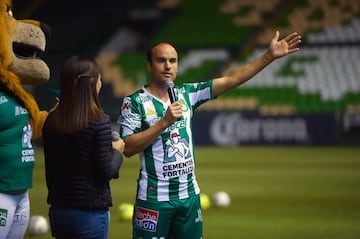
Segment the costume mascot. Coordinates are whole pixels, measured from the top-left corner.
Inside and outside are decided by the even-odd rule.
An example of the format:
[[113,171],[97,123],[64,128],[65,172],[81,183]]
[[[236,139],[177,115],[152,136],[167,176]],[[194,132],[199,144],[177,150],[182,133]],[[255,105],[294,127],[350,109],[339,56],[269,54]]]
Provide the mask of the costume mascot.
[[33,140],[40,139],[42,126],[47,115],[47,111],[40,111],[38,106],[33,97],[24,87],[24,85],[38,85],[47,82],[50,77],[50,71],[46,63],[39,57],[44,53],[47,39],[51,30],[46,24],[33,20],[18,20],[13,17],[11,0],[0,0],[0,239],[11,238],[23,238],[29,222],[30,206],[28,191],[32,186],[32,176],[34,164],[34,149],[32,145]]

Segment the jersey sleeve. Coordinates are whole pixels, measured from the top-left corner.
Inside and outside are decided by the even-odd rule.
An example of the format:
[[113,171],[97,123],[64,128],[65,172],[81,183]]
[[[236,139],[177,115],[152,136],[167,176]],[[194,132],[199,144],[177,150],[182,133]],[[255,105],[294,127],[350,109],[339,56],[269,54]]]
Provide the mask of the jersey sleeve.
[[210,100],[214,99],[214,97],[212,91],[212,80],[207,80],[209,81],[205,81],[196,83],[191,83],[185,84],[185,88],[186,86],[188,93],[189,91],[189,97],[190,103],[193,109],[195,109],[202,104]]
[[139,107],[138,109],[138,104],[129,97],[125,97],[122,104],[121,108],[121,112],[120,115],[118,119],[118,123],[120,126],[120,134],[123,139],[124,139],[141,130],[141,115]]

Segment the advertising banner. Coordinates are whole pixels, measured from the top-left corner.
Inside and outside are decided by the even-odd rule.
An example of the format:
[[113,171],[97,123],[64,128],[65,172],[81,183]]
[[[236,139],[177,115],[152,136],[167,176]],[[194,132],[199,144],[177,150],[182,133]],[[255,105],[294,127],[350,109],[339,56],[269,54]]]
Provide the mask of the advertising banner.
[[199,111],[195,113],[193,120],[193,131],[196,145],[211,145],[226,146],[249,145],[269,145],[280,144],[285,145],[289,144],[294,145],[333,145],[337,143],[337,125],[335,117],[330,114],[282,116],[262,116],[255,112],[225,111]]

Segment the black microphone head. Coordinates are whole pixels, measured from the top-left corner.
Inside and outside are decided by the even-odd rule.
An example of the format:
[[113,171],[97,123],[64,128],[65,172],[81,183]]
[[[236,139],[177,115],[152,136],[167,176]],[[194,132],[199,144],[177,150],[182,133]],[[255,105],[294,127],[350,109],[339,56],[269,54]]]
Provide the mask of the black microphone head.
[[174,86],[174,82],[172,80],[169,80],[165,81],[165,86],[168,88],[173,88]]
[[120,136],[120,134],[116,131],[112,131],[112,140],[115,141],[119,140]]
[[174,90],[174,82],[170,80],[166,80],[168,81],[165,81],[165,85],[167,88],[167,89],[169,96],[170,102],[172,103],[176,101],[176,98]]

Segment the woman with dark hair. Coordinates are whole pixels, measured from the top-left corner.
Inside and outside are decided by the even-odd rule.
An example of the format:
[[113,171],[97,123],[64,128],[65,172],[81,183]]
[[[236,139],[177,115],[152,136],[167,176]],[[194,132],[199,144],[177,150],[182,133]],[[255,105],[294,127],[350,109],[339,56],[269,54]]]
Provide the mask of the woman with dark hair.
[[61,72],[60,87],[60,97],[58,105],[48,116],[43,127],[43,132],[46,178],[48,192],[49,216],[52,234],[55,238],[62,239],[80,238],[107,239],[108,235],[109,213],[108,207],[112,206],[112,201],[109,181],[114,178],[118,178],[123,157],[124,143],[122,139],[112,140],[111,120],[104,112],[99,102],[99,92],[101,88],[101,70],[96,61],[91,57],[73,56],[66,61]]

